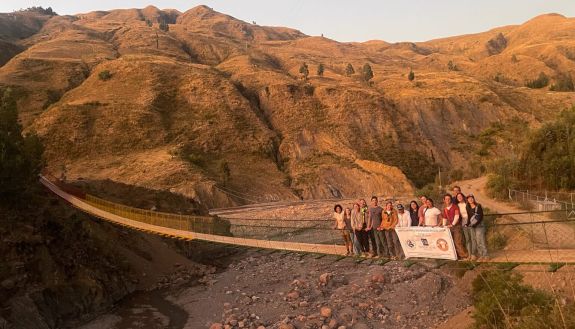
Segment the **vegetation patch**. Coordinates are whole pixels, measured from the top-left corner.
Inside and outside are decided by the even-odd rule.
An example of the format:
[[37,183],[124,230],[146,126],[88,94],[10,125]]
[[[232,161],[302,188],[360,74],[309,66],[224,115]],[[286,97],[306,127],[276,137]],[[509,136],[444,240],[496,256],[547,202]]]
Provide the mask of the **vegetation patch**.
[[110,71],[108,70],[104,70],[100,72],[99,72],[98,76],[100,80],[105,81],[106,81],[112,78],[112,75]]
[[523,279],[520,274],[510,271],[493,270],[481,273],[472,283],[473,291],[473,302],[475,309],[472,315],[475,321],[474,328],[481,328],[503,329],[514,328],[573,328],[575,324],[575,307],[572,302],[565,305],[558,304],[553,296],[530,286],[523,284]]
[[537,79],[532,80],[528,80],[525,84],[525,86],[534,89],[540,89],[546,87],[549,83],[549,79],[547,75],[543,72],[541,72],[538,77]]
[[555,82],[555,83],[551,85],[550,89],[551,91],[566,92],[570,92],[575,91],[575,86],[572,78],[570,74],[568,73],[563,73],[565,74],[560,74],[556,77]]

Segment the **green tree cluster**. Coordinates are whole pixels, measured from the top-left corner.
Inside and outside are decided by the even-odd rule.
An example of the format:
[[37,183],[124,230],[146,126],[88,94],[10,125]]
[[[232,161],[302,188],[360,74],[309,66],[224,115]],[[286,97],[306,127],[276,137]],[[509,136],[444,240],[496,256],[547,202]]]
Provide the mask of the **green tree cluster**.
[[563,111],[556,120],[544,125],[531,134],[528,140],[526,148],[519,162],[519,173],[525,181],[529,177],[535,177],[542,180],[542,184],[550,189],[575,189],[575,108]]
[[575,107],[561,112],[556,119],[543,125],[539,128],[525,133],[526,138],[519,147],[518,157],[509,159],[505,158],[492,163],[489,169],[490,175],[487,186],[492,195],[503,197],[507,195],[507,188],[563,190],[575,190]]
[[0,200],[17,200],[34,185],[33,183],[37,181],[38,176],[44,165],[43,158],[43,147],[38,137],[33,133],[24,135],[21,126],[18,121],[18,115],[16,101],[13,92],[9,87],[0,91]]

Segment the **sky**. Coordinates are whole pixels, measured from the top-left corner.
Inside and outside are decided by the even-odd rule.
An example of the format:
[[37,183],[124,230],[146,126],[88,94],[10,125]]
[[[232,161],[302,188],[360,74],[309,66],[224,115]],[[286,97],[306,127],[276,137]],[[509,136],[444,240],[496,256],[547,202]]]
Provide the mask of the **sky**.
[[320,35],[343,42],[350,41],[384,40],[389,42],[412,41],[424,41],[442,37],[481,32],[504,25],[520,24],[538,15],[548,13],[558,13],[568,17],[575,17],[575,0],[378,0],[361,0],[357,1],[339,0],[217,0],[192,1],[172,0],[103,0],[93,1],[75,0],[0,0],[0,12],[8,12],[32,6],[52,7],[58,14],[75,14],[98,10],[107,10],[119,8],[142,8],[152,4],[160,9],[173,8],[184,11],[200,4],[204,4],[218,11],[248,22],[255,21],[258,25],[284,26],[297,29],[308,35]]

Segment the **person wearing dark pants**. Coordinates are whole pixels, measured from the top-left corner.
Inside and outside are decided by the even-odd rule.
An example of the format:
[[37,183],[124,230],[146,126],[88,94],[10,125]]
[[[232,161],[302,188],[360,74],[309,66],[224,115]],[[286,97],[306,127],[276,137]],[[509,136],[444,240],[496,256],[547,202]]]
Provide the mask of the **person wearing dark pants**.
[[378,205],[378,199],[375,195],[371,199],[371,206],[369,210],[368,228],[370,233],[370,237],[372,244],[372,256],[376,256],[387,257],[389,256],[386,243],[385,242],[385,236],[382,231],[378,229],[381,225],[383,209]]

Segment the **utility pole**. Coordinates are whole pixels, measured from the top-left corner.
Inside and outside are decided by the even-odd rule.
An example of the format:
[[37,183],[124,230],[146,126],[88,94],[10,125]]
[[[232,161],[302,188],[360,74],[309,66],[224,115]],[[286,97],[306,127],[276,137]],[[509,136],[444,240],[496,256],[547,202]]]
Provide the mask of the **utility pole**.
[[438,173],[439,179],[439,188],[441,192],[442,186],[441,172],[441,168],[439,165],[439,175]]

